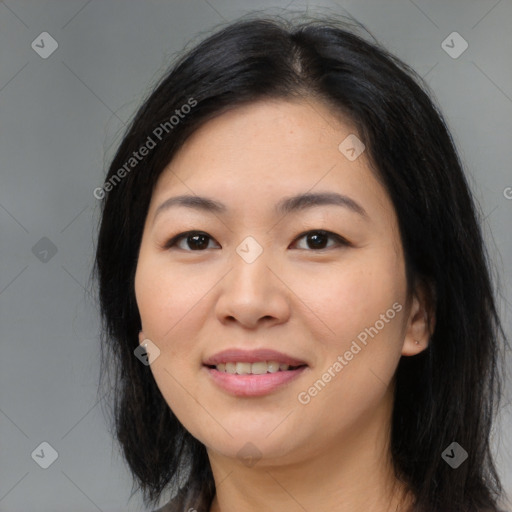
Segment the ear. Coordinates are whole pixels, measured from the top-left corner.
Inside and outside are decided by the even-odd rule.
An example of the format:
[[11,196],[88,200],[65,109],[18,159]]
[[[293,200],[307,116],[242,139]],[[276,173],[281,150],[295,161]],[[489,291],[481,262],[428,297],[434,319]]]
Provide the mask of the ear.
[[429,344],[431,335],[433,334],[435,326],[435,291],[430,283],[422,280],[417,283],[413,294],[409,311],[409,316],[402,349],[402,355],[407,356],[413,356],[418,354],[427,348]]
[[142,343],[146,338],[142,330],[140,330],[139,333],[138,337],[139,339],[139,344],[143,344]]

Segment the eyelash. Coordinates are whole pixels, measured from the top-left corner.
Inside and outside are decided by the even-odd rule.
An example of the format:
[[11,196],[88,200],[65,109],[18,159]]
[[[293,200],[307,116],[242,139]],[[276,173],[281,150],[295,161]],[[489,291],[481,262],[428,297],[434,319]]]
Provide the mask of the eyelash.
[[[326,230],[316,229],[318,230],[311,230],[303,232],[294,239],[293,243],[310,234],[320,234],[335,240],[339,246],[352,246],[352,244],[340,235]],[[170,249],[176,246],[179,241],[195,235],[202,235],[208,237],[211,241],[213,238],[205,232],[192,230],[178,234],[165,243],[164,248],[166,249]],[[325,251],[332,248],[332,246],[319,249],[306,249],[315,252]],[[196,250],[188,249],[181,249],[187,252],[203,252],[207,249],[200,249]]]

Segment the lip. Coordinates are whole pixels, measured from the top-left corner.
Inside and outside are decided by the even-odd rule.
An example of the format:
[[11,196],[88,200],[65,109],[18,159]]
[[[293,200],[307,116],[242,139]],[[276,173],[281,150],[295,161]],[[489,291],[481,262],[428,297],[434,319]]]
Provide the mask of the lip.
[[[297,369],[257,375],[249,374],[244,375],[230,374],[218,371],[216,368],[210,368],[204,365],[203,369],[208,373],[214,384],[230,394],[240,397],[256,397],[266,395],[297,378],[309,368],[306,366],[302,366]],[[250,361],[240,361],[243,362],[252,362]]]
[[[204,360],[203,367],[215,385],[230,394],[241,397],[254,397],[266,395],[297,378],[309,367],[306,362],[290,355],[270,349],[262,348],[263,349],[246,350],[234,348],[230,348],[217,353]],[[291,366],[298,366],[299,368],[271,373],[238,375],[221,372],[211,367],[221,363],[234,362],[254,363],[263,361],[273,361]]]
[[239,362],[252,363],[266,361],[275,361],[281,364],[287,364],[290,366],[298,366],[307,365],[307,363],[294,357],[288,355],[271,349],[265,349],[245,350],[233,348],[221,351],[206,359],[203,363],[206,366],[212,366],[223,363],[230,362]]

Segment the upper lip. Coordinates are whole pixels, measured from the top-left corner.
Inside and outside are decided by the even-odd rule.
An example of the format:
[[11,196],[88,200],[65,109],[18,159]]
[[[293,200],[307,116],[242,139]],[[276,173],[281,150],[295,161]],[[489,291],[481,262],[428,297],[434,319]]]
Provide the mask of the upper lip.
[[303,361],[283,353],[270,349],[264,349],[246,350],[231,348],[217,353],[212,356],[207,358],[204,362],[205,365],[212,366],[223,363],[232,362],[241,362],[252,363],[266,361],[275,361],[281,364],[287,364],[290,366],[300,366],[308,364]]

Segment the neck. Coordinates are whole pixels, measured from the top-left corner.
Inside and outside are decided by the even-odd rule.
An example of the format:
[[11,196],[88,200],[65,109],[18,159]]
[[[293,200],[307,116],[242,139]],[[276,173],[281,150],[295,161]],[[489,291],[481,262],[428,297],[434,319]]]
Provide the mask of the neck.
[[272,459],[262,458],[254,467],[246,467],[240,461],[208,451],[216,486],[216,494],[209,512],[254,512],[264,510],[279,510],[283,512],[314,511],[321,512],[405,512],[411,503],[406,488],[394,475],[390,454],[390,408],[384,407],[382,411],[373,411],[371,418],[366,418],[349,433],[345,432],[333,443],[312,455],[286,463]]

